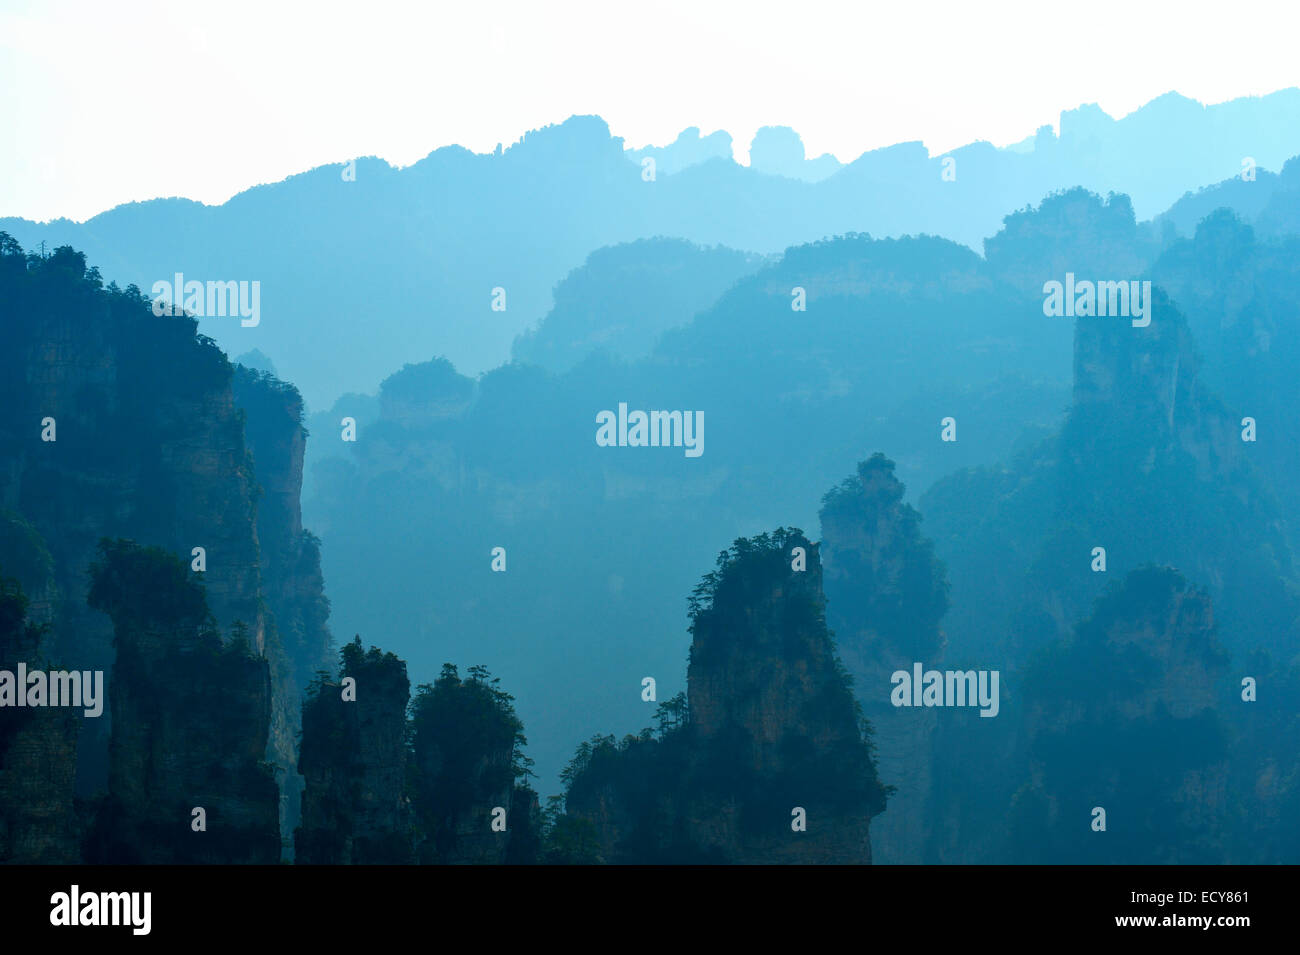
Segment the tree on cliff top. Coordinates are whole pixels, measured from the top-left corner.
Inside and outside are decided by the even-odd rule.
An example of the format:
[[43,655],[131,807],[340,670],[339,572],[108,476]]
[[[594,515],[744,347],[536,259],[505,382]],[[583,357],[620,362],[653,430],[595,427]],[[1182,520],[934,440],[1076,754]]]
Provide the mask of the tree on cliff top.
[[531,761],[522,753],[526,742],[522,724],[514,710],[513,697],[499,687],[499,681],[483,666],[471,666],[463,679],[456,666],[447,662],[434,684],[419,686],[411,704],[412,785],[415,807],[427,836],[431,837],[440,856],[455,849],[457,825],[477,806],[507,797],[530,773]]
[[183,561],[174,554],[156,547],[144,547],[130,540],[106,538],[100,541],[98,555],[90,568],[91,585],[87,599],[89,606],[107,613],[113,620],[119,634],[128,630],[168,627],[188,627],[214,633],[215,622],[208,608],[204,586],[193,576]]

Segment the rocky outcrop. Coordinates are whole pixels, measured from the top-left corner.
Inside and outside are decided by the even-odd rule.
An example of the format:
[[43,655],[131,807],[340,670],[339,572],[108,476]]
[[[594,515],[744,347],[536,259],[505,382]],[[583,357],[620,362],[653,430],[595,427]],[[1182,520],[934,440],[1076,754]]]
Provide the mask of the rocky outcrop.
[[251,648],[248,630],[238,628],[227,643],[216,630],[202,586],[179,559],[165,551],[119,540],[104,542],[92,571],[89,605],[107,614],[114,624],[116,660],[109,683],[112,719],[108,797],[87,846],[87,861],[102,863],[187,863],[270,864],[279,860],[278,793],[265,757],[270,719],[271,689],[268,662]]
[[1105,198],[1078,186],[1046,197],[1038,206],[1022,209],[1005,216],[1000,232],[984,240],[985,257],[993,272],[1032,299],[1041,300],[1043,282],[1053,279],[1063,281],[1067,272],[1075,272],[1080,278],[1135,279],[1144,273],[1160,246],[1152,228],[1138,223],[1129,196],[1115,193]]
[[568,813],[593,824],[605,862],[869,863],[872,859],[869,823],[884,807],[885,793],[877,779],[869,742],[825,621],[821,565],[817,546],[796,530],[778,529],[774,534],[739,540],[719,557],[718,570],[706,576],[692,598],[692,635],[687,700],[673,702],[675,727],[614,744],[612,737],[582,751],[569,772]]
[[1147,327],[1135,327],[1127,316],[1075,318],[1073,402],[1061,433],[1039,441],[1002,467],[962,472],[938,482],[921,501],[941,552],[963,592],[954,595],[964,612],[948,626],[954,642],[999,654],[1008,669],[1027,661],[1038,648],[1068,637],[1109,581],[1147,563],[1176,567],[1210,595],[1225,626],[1223,640],[1230,651],[1262,648],[1289,658],[1300,613],[1295,587],[1296,574],[1280,506],[1260,475],[1242,415],[1228,409],[1201,381],[1199,356],[1183,316],[1158,287],[1152,286]]
[[305,781],[301,805],[301,822],[295,836],[296,862],[300,864],[400,864],[414,862],[414,833],[405,791],[407,769],[406,716],[410,687],[404,662],[375,648],[364,651],[359,637],[341,650],[340,683],[324,679],[313,686],[303,706],[301,747],[298,768]]
[[[241,420],[230,392],[231,366],[211,341],[197,334],[193,318],[155,315],[138,289],[106,289],[78,252],[63,247],[47,258],[27,257],[3,235],[0,247],[0,398],[8,410],[0,426],[0,508],[21,514],[48,544],[57,599],[51,609],[47,652],[70,668],[112,670],[114,632],[108,618],[86,607],[88,571],[101,538],[131,537],[190,559],[194,547],[206,550],[205,584],[209,606],[223,631],[243,622],[255,650],[265,649],[254,494]],[[109,719],[82,722],[78,793],[89,797],[107,786]]]
[[[79,861],[78,828],[74,810],[73,793],[78,725],[84,711],[66,707],[16,708],[7,705],[0,709],[0,863],[29,864],[65,864]],[[15,675],[21,662],[31,671],[45,668],[39,649],[44,628],[27,620],[28,602],[16,581],[0,579],[0,670]]]
[[510,696],[499,689],[482,668],[472,667],[464,680],[453,665],[446,665],[434,685],[421,687],[412,709],[412,746],[415,805],[422,835],[418,849],[421,862],[492,864],[506,861],[517,832],[522,832],[526,841],[532,806],[527,802],[515,807],[517,766],[523,726],[515,716]]
[[[1128,319],[1082,318],[1075,320],[1074,401],[1061,437],[1057,490],[1059,526],[1075,529],[1081,545],[1106,547],[1108,573],[1124,573],[1150,561],[1175,567],[1207,589],[1228,621],[1233,646],[1283,649],[1291,644],[1300,607],[1292,590],[1295,572],[1278,503],[1251,460],[1252,444],[1243,440],[1242,415],[1232,413],[1200,380],[1200,361],[1185,319],[1159,288],[1154,288],[1149,327],[1132,327]],[[1078,562],[1052,561],[1073,584],[1062,580],[1041,590],[1062,595],[1065,621],[1083,617],[1105,576],[1077,573]]]
[[379,400],[382,419],[405,429],[419,431],[438,421],[460,417],[468,408],[474,397],[474,380],[458,374],[452,364],[443,357],[419,364],[407,364],[399,371],[387,377],[382,383]]
[[931,708],[895,707],[890,703],[891,675],[899,670],[911,673],[915,662],[936,669],[943,659],[946,643],[938,625],[948,606],[946,574],[930,543],[920,535],[920,515],[903,501],[904,487],[895,477],[893,462],[880,453],[859,465],[856,474],[825,495],[821,512],[823,562],[828,622],[865,714],[872,724],[876,762],[882,783],[894,787],[887,810],[872,822],[873,861],[877,863],[923,863],[933,819],[931,797],[935,740],[940,711]]
[[[1292,317],[1300,311],[1300,285],[1295,254],[1289,242],[1264,237],[1223,207],[1191,224],[1194,237],[1175,242],[1153,267],[1153,275],[1185,315],[1204,356],[1203,378],[1224,398],[1227,405],[1256,420],[1259,431],[1257,440],[1244,449],[1277,493],[1287,519],[1293,552],[1300,547],[1300,484],[1294,464],[1294,449],[1300,432],[1292,412],[1300,401],[1300,379],[1293,373],[1300,361],[1300,340]],[[1282,175],[1300,184],[1300,160],[1290,160]],[[1255,183],[1236,182],[1232,184],[1250,193]],[[1300,191],[1290,189],[1289,195],[1300,198]]]
[[409,685],[403,660],[374,648],[364,652],[359,637],[343,647],[339,682],[327,678],[314,683],[303,708],[300,769],[305,781],[295,862],[309,864],[526,864],[540,856],[541,825],[536,793],[522,783],[529,761],[522,756],[524,737],[510,697],[483,667],[471,667],[465,679],[448,663],[434,684],[420,686],[406,718]]
[[[63,247],[47,258],[28,256],[0,235],[0,396],[13,411],[0,426],[0,509],[14,512],[47,546],[50,586],[34,596],[33,613],[50,624],[46,650],[68,667],[111,671],[116,656],[110,619],[87,606],[88,571],[100,539],[122,537],[161,547],[201,570],[207,603],[219,633],[246,632],[251,651],[267,659],[272,685],[271,731],[266,758],[276,766],[282,791],[282,829],[292,831],[300,790],[295,751],[301,693],[329,652],[318,541],[302,527],[299,507],[304,441],[301,400],[295,389],[268,376],[234,368],[188,316],[157,315],[136,288],[106,288],[80,254]],[[94,799],[108,789],[110,716],[80,722],[78,796]]]

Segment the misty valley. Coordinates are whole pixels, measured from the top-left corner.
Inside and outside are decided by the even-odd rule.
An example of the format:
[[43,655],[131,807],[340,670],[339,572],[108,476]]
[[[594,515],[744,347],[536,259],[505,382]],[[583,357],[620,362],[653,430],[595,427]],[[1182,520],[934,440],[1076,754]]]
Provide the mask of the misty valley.
[[598,117],[575,117],[488,153],[448,146],[403,169],[370,158],[311,170],[210,206],[174,198],[124,205],[84,222],[0,220],[0,862],[34,864],[1293,864],[1300,856],[1300,471],[1300,133],[1266,153],[1242,128],[1300,129],[1295,90],[1191,111],[1164,97],[1119,120],[1080,109],[1011,149],[979,143],[940,156],[908,143],[845,163],[807,158],[794,132],[771,133],[798,158],[743,167],[696,133],[669,146],[628,149]]

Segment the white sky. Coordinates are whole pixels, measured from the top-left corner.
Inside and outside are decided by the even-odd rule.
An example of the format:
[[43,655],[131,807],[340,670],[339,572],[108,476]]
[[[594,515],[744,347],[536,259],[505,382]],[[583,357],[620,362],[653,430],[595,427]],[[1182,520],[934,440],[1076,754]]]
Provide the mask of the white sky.
[[1059,111],[1093,101],[1116,117],[1171,89],[1208,103],[1300,85],[1298,3],[1011,2],[924,0],[869,2],[670,0],[389,2],[285,3],[268,0],[193,2],[0,0],[0,215],[84,219],[124,201],[177,195],[217,204],[249,186],[359,155],[377,155],[398,166],[412,163],[439,146],[457,143],[482,152],[575,113],[600,113],[628,146],[663,145],[688,126],[731,132],[742,162],[755,129],[768,123],[793,126],[812,156],[829,151],[846,162],[868,149],[919,138],[935,153],[981,138],[1005,146],[1058,119]]

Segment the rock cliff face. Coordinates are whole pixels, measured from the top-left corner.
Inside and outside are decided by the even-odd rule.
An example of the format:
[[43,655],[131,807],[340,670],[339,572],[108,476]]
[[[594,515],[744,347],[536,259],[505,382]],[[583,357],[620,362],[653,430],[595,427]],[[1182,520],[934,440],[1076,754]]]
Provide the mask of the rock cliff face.
[[314,685],[303,707],[299,769],[305,781],[301,806],[301,822],[295,836],[296,862],[303,864],[400,864],[414,862],[412,823],[405,792],[407,767],[406,716],[410,687],[404,662],[375,648],[365,652],[359,638],[342,648],[341,683],[325,680]]
[[1285,656],[1297,637],[1296,573],[1278,501],[1261,480],[1254,458],[1256,445],[1243,439],[1243,415],[1229,409],[1200,381],[1200,361],[1183,316],[1157,286],[1152,288],[1149,327],[1135,327],[1124,317],[1083,317],[1075,319],[1073,402],[1061,432],[1027,449],[1002,468],[961,472],[937,483],[921,502],[941,552],[963,592],[953,594],[966,611],[947,628],[953,643],[998,653],[1007,668],[1026,662],[1037,648],[1068,637],[1109,581],[1147,563],[1174,566],[1209,593],[1224,624],[1223,641],[1230,651],[1262,648]]
[[[1224,832],[1227,825],[1230,741],[1218,709],[1225,699],[1228,656],[1219,646],[1210,600],[1173,569],[1150,566],[1137,569],[1106,591],[1071,639],[1049,649],[1023,676],[1023,714],[1029,761],[1027,780],[1015,797],[1011,817],[1018,845],[1036,847],[1019,860],[1087,863],[1128,862],[1203,864],[1224,862]],[[1105,830],[1097,828],[1098,808],[1105,810]]]
[[114,623],[116,659],[109,685],[109,704],[113,718],[108,797],[87,847],[88,861],[122,863],[184,863],[269,864],[279,860],[278,794],[270,768],[264,761],[270,720],[271,690],[268,662],[250,648],[247,630],[238,630],[227,644],[214,628],[202,586],[179,559],[163,550],[120,541],[105,542],[91,571],[90,606],[107,614]]
[[1194,459],[1199,480],[1224,480],[1239,476],[1245,457],[1238,428],[1220,401],[1209,395],[1200,381],[1200,360],[1186,322],[1158,287],[1152,293],[1152,320],[1150,326],[1138,329],[1122,318],[1079,318],[1075,324],[1074,381],[1069,454],[1077,468],[1096,458],[1104,438],[1138,432],[1145,437],[1146,456],[1132,463],[1145,473],[1159,465],[1158,456],[1170,453],[1171,446],[1179,447]]
[[[29,864],[65,864],[79,861],[78,829],[73,807],[73,792],[78,724],[83,711],[69,708],[6,708],[0,710],[0,863]],[[0,670],[15,673],[20,662],[32,669],[43,669],[40,647],[43,628],[27,620],[28,602],[15,582],[0,580]]]
[[409,685],[404,661],[373,648],[365,652],[359,638],[343,647],[339,683],[325,678],[313,684],[303,708],[300,769],[305,779],[300,826],[296,834],[297,862],[312,864],[489,864],[534,862],[539,854],[541,833],[536,793],[519,781],[529,763],[522,755],[522,724],[514,713],[511,698],[482,667],[471,667],[465,679],[448,663],[434,684],[419,686],[407,720]]
[[297,771],[297,740],[301,725],[301,698],[315,673],[327,666],[331,640],[327,624],[329,604],[325,597],[318,540],[302,526],[300,498],[307,433],[302,423],[303,403],[296,388],[273,377],[237,365],[233,379],[233,396],[245,419],[245,432],[259,493],[256,526],[260,557],[260,575],[267,620],[266,654],[273,679],[272,724],[267,758],[276,765],[281,793],[281,832],[293,832],[297,825],[303,781]]
[[[270,667],[273,721],[267,757],[279,770],[284,820],[292,825],[300,783],[293,771],[300,694],[327,651],[329,640],[317,542],[302,526],[298,504],[305,432],[301,424],[301,399],[289,385],[233,367],[188,317],[157,316],[137,289],[105,288],[80,254],[63,247],[47,258],[25,256],[6,236],[0,236],[0,397],[9,411],[0,422],[0,511],[13,512],[43,543],[50,565],[50,583],[33,596],[33,614],[50,624],[45,651],[67,668],[113,671],[116,652],[110,619],[87,606],[88,572],[101,538],[130,538],[197,562],[196,548],[202,548],[202,582],[218,633],[229,634],[237,625]],[[109,787],[109,738],[114,716],[79,721],[77,795],[95,799]]]
[[[1194,226],[1195,237],[1174,243],[1154,266],[1152,274],[1184,313],[1205,358],[1205,380],[1235,409],[1257,421],[1261,433],[1249,449],[1251,460],[1265,472],[1287,516],[1293,552],[1300,547],[1300,485],[1294,465],[1294,448],[1300,433],[1291,411],[1300,403],[1300,380],[1293,371],[1300,365],[1300,336],[1295,333],[1294,316],[1300,312],[1299,266],[1291,243],[1261,236],[1227,209],[1220,208]],[[1300,160],[1290,160],[1283,175],[1300,182]]]
[[1052,278],[1063,282],[1066,273],[1072,271],[1081,279],[1133,279],[1143,274],[1159,250],[1158,238],[1150,228],[1137,222],[1129,196],[1115,193],[1105,198],[1079,187],[1045,197],[1038,207],[1018,211],[1006,216],[1001,231],[984,241],[985,256],[993,272],[1033,299],[1041,300],[1043,283]]
[[884,808],[885,793],[876,777],[869,743],[824,618],[819,549],[796,530],[779,529],[773,534],[739,541],[719,558],[718,570],[706,576],[692,599],[693,634],[686,703],[673,703],[679,726],[614,745],[612,739],[584,752],[570,771],[568,814],[592,822],[606,862],[703,861],[738,863],[870,863],[869,821]]
[[[463,680],[454,666],[447,665],[434,685],[421,687],[412,711],[413,788],[421,832],[419,855],[422,862],[484,864],[504,862],[517,831],[527,832],[531,805],[513,805],[520,792],[515,785],[515,767],[523,726],[514,715],[510,697],[487,678],[486,672],[474,666]],[[499,823],[505,829],[493,829],[493,813],[504,809]]]
[[[252,486],[242,428],[230,391],[230,365],[211,342],[197,335],[193,319],[155,316],[136,291],[103,290],[81,255],[67,248],[31,262],[9,246],[0,258],[0,396],[9,410],[0,426],[0,507],[20,513],[48,543],[59,598],[53,609],[47,651],[70,668],[112,670],[113,636],[110,620],[86,607],[87,573],[100,538],[124,536],[154,544],[188,559],[194,547],[205,548],[207,568],[204,579],[210,607],[222,629],[244,622],[256,649],[264,648],[265,630],[259,599],[259,564]],[[106,786],[109,719],[83,722],[78,792],[87,797]]]
[[[1200,362],[1185,319],[1158,287],[1153,290],[1150,327],[1135,328],[1126,319],[1076,319],[1074,402],[1061,437],[1058,500],[1058,523],[1081,532],[1087,547],[1105,546],[1109,573],[1126,572],[1148,561],[1173,566],[1209,592],[1230,622],[1230,646],[1284,648],[1294,639],[1297,603],[1287,589],[1296,577],[1278,502],[1260,479],[1251,455],[1254,445],[1242,439],[1242,416],[1231,412],[1200,381]],[[1068,573],[1076,580],[1093,583],[1086,594],[1064,584],[1050,589],[1064,595],[1065,620],[1081,619],[1105,575]]]
[[883,783],[895,787],[887,811],[872,822],[872,849],[875,863],[923,863],[932,823],[931,795],[935,738],[940,711],[929,708],[895,707],[890,704],[891,675],[899,669],[910,673],[916,661],[928,669],[941,667],[946,645],[938,624],[948,606],[946,573],[929,543],[919,535],[920,515],[903,501],[904,487],[894,476],[894,464],[879,453],[859,466],[856,474],[826,495],[821,512],[823,560],[828,621],[866,717],[871,721],[878,772]]

